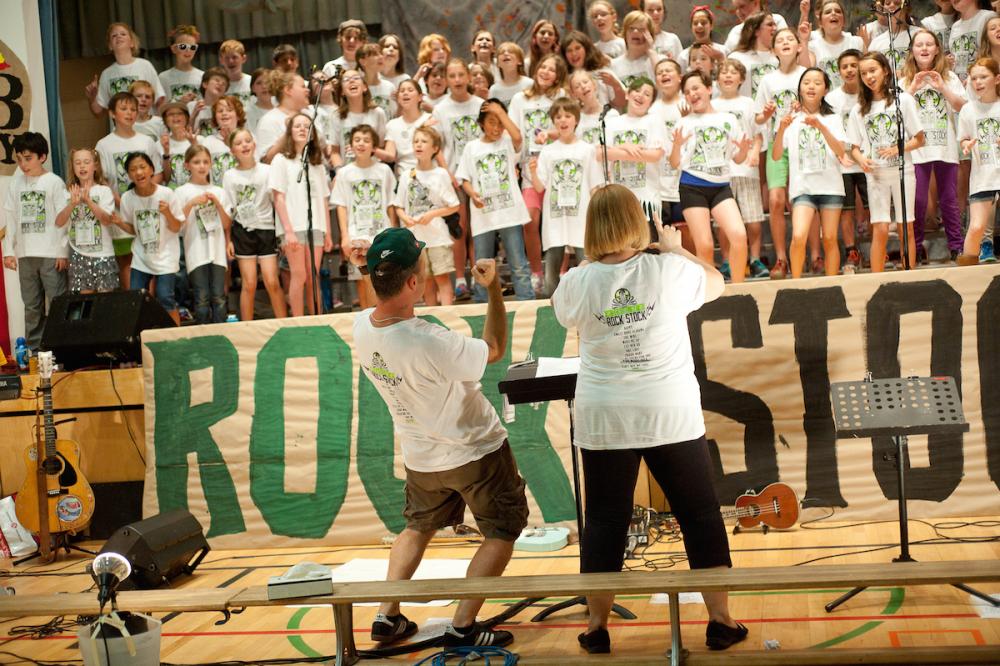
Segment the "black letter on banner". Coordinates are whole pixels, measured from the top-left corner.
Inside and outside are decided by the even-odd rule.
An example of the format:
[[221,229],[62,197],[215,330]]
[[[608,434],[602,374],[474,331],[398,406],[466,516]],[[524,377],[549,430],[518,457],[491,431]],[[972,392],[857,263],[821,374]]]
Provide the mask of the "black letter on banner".
[[731,334],[733,347],[752,349],[763,347],[759,318],[759,311],[755,299],[748,294],[721,298],[707,304],[689,316],[688,322],[696,374],[701,388],[703,409],[722,415],[744,425],[744,451],[746,471],[724,474],[717,443],[711,439],[707,440],[715,471],[717,493],[721,504],[733,504],[736,498],[748,489],[754,489],[779,480],[775,444],[775,435],[772,413],[764,401],[754,394],[737,390],[707,378],[702,326],[705,321],[731,320]]
[[1000,305],[1000,277],[994,277],[990,284],[980,299],[977,306],[977,332],[982,420],[984,425],[988,474],[991,480],[1000,488],[1000,402],[997,397],[1000,386],[1000,355],[995,347],[1000,336],[1000,320],[996,317]]
[[0,78],[4,79],[8,84],[8,92],[4,95],[0,95],[0,103],[3,103],[9,109],[9,119],[7,123],[0,128],[6,130],[19,128],[23,121],[24,115],[22,106],[15,102],[23,95],[23,85],[19,79],[9,74],[0,74]]
[[839,286],[815,289],[781,289],[776,295],[769,324],[793,324],[795,357],[798,364],[804,403],[803,426],[807,443],[806,468],[806,492],[802,502],[804,506],[847,506],[839,487],[835,430],[832,415],[828,361],[828,320],[850,318],[843,291]]
[[[961,376],[962,330],[961,296],[944,279],[920,282],[883,284],[867,304],[867,365],[874,379],[897,378],[901,372],[898,354],[900,338],[900,316],[907,313],[929,311],[932,315],[930,372],[934,376],[953,376],[960,393],[962,384]],[[941,502],[951,495],[960,482],[963,474],[963,434],[928,435],[929,467],[911,470],[909,460],[905,460],[906,472],[907,498]],[[895,465],[883,458],[888,454],[893,454],[896,448],[889,436],[872,437],[873,455],[873,470],[886,499],[898,499]],[[919,336],[920,344],[924,344],[925,336]]]

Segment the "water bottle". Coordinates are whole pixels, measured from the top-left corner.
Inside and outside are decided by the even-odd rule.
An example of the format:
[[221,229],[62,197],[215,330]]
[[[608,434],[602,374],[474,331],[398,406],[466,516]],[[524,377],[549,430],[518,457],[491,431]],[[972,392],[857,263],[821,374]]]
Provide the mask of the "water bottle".
[[16,362],[21,371],[27,371],[29,362],[29,350],[24,337],[17,337],[15,345],[15,356]]
[[226,323],[229,323],[238,322],[239,320],[238,316],[234,313],[229,313],[226,319]]

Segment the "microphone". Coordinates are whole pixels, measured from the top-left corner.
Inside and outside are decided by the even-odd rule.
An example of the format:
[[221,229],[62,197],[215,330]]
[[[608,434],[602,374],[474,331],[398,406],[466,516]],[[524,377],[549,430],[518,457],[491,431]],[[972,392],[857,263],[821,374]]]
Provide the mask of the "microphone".
[[605,117],[613,107],[609,102],[603,108],[599,116],[599,122],[604,121]]
[[98,586],[98,600],[102,611],[107,601],[115,599],[117,586],[131,575],[132,568],[127,558],[117,553],[109,552],[99,554],[89,566],[89,572]]

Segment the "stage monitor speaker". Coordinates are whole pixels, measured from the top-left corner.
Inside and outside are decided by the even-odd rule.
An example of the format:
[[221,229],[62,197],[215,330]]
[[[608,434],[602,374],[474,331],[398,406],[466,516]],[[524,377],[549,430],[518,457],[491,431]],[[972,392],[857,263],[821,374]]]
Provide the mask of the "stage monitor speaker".
[[167,311],[146,291],[119,291],[115,292],[89,294],[67,293],[53,299],[43,332],[41,348],[54,352],[56,361],[69,370],[93,365],[141,361],[140,334],[143,330],[176,326]]
[[182,574],[191,574],[210,550],[201,526],[191,513],[183,509],[176,509],[124,526],[110,537],[100,552],[114,552],[126,557],[132,565],[132,575],[118,589],[152,589],[164,584]]

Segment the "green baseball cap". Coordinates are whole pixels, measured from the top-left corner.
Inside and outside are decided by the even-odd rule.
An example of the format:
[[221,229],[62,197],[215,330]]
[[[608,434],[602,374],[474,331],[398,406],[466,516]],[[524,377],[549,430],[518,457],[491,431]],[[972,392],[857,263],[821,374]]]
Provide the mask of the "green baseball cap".
[[367,253],[367,265],[370,274],[375,274],[377,265],[387,261],[391,262],[402,268],[408,268],[416,264],[422,251],[425,246],[424,242],[418,241],[409,229],[402,227],[394,227],[383,230],[375,237]]

